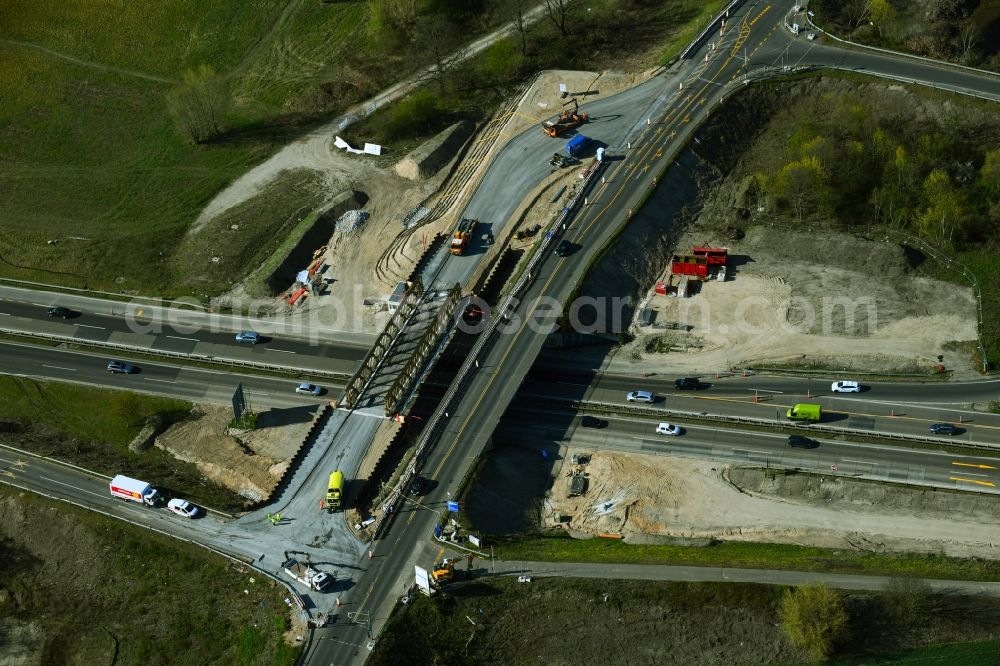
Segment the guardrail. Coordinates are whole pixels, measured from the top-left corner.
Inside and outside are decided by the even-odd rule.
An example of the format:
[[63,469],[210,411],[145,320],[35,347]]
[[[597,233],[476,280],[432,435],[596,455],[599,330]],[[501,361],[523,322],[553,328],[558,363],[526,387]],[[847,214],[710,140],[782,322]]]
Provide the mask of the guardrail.
[[728,13],[745,0],[733,0],[730,4],[710,21],[706,27],[688,46],[678,57],[682,60],[687,58],[692,50],[699,46],[708,33],[714,29],[718,21],[724,17],[728,17]]
[[153,356],[191,360],[235,367],[242,367],[279,372],[293,372],[323,377],[335,380],[344,380],[348,378],[347,374],[341,372],[302,368],[298,367],[223,358],[207,355],[153,349],[132,345],[93,340],[89,340],[55,334],[28,332],[0,327],[0,333],[83,346],[88,346],[116,351],[133,352]]

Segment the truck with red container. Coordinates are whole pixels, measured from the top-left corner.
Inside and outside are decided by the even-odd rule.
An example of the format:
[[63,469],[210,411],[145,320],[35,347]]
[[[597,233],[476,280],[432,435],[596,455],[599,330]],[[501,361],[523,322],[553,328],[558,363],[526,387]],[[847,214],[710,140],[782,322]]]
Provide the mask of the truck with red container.
[[110,481],[110,491],[112,496],[146,506],[156,506],[162,503],[162,497],[156,489],[149,483],[121,475],[117,475]]
[[708,258],[690,255],[674,255],[671,264],[671,274],[693,277],[699,279],[707,279],[709,272],[709,267]]

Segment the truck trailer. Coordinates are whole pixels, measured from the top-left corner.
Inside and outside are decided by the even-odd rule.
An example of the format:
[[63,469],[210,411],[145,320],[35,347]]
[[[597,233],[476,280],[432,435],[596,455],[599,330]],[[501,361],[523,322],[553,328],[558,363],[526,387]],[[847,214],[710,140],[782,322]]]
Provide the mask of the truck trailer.
[[112,496],[147,506],[155,506],[162,502],[162,498],[156,489],[149,483],[121,475],[117,475],[110,481],[110,491]]
[[295,559],[289,559],[282,566],[284,571],[295,580],[307,586],[310,590],[323,591],[333,582],[333,578],[329,573],[317,571],[310,566]]
[[344,483],[344,476],[342,472],[338,470],[331,473],[329,479],[325,502],[327,510],[332,512],[337,509],[341,508]]
[[821,419],[821,407],[819,404],[801,403],[797,403],[787,410],[786,417],[791,420],[807,422],[819,422]]

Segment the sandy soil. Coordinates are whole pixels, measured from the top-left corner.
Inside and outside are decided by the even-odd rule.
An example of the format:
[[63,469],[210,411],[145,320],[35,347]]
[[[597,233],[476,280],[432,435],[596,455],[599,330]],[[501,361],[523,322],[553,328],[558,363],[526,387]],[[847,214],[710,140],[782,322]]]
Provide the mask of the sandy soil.
[[315,414],[315,408],[272,410],[259,416],[259,429],[248,433],[228,434],[227,427],[232,417],[231,408],[213,405],[195,405],[194,417],[173,426],[155,440],[155,445],[181,460],[194,463],[206,478],[253,501],[257,501],[270,496],[308,432]]
[[[586,468],[590,486],[584,497],[568,498],[571,464],[567,462],[558,473],[545,507],[550,521],[554,512],[573,517],[567,527],[587,533],[622,533],[626,540],[643,540],[645,535],[788,543],[833,548],[944,553],[950,556],[1000,558],[1000,522],[996,515],[996,499],[970,494],[947,494],[819,477],[781,477],[769,485],[744,472],[742,482],[753,489],[739,488],[730,480],[727,466],[716,463],[673,457],[596,453]],[[817,488],[798,487],[782,493],[781,479],[808,480]],[[867,493],[869,500],[878,495],[878,503],[858,499]]]
[[[451,169],[449,163],[424,182],[400,178],[391,167],[377,167],[371,157],[350,155],[332,146],[336,124],[320,128],[285,148],[235,182],[208,205],[189,233],[197,233],[209,219],[258,194],[284,171],[304,168],[316,171],[332,199],[349,188],[364,192],[370,199],[364,210],[370,215],[362,229],[349,235],[335,233],[328,243],[325,258],[331,267],[328,273],[335,281],[325,293],[312,296],[293,308],[287,305],[287,293],[276,298],[274,311],[293,319],[309,319],[337,329],[375,332],[384,327],[389,314],[366,306],[363,302],[385,300],[395,286],[395,279],[403,279],[410,273],[435,233],[446,233],[473,192],[488,162],[469,179],[448,213],[434,222],[416,230],[395,256],[389,278],[380,278],[375,271],[377,261],[402,229],[401,222],[407,214],[422,206],[433,206]],[[549,71],[540,74],[514,111],[505,120],[496,143],[498,148],[508,139],[556,114],[561,107],[558,84],[565,83],[570,91],[587,93],[580,99],[590,101],[616,93],[635,84],[647,76],[609,72],[601,73],[589,72]],[[230,305],[243,299],[242,287],[238,286],[212,303],[217,306]]]
[[[691,329],[685,333],[644,328],[638,338],[620,351],[610,365],[617,371],[633,371],[640,363],[644,369],[698,372],[725,370],[739,365],[777,363],[810,364],[873,371],[927,371],[937,365],[937,355],[946,355],[945,364],[960,376],[975,374],[967,355],[954,353],[954,344],[976,340],[976,304],[970,288],[911,275],[899,248],[831,232],[801,233],[755,228],[743,241],[726,243],[739,264],[725,282],[705,282],[698,293],[687,300],[651,294],[648,306],[658,311],[656,321],[685,323]],[[694,232],[681,240],[680,249],[707,241]],[[650,353],[656,347],[668,353]]]

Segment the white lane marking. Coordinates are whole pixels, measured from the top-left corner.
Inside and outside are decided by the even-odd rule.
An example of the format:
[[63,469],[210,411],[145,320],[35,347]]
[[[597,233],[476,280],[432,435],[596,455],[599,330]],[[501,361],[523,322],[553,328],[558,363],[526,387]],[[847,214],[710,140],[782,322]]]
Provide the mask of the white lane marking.
[[164,337],[180,340],[191,341],[199,342],[201,341],[195,338],[176,336],[168,335]]
[[171,384],[176,383],[174,380],[169,380],[146,377],[144,379],[148,381],[158,382]]
[[11,316],[10,313],[0,312],[0,315],[5,316]]
[[967,472],[963,470],[950,470],[949,473],[956,474],[960,473],[963,476],[981,476],[986,477],[991,475],[983,473],[977,473]]
[[785,392],[777,390],[761,389],[746,388],[745,390],[750,391],[770,393],[777,394],[782,394]]
[[53,369],[57,369],[62,370],[73,372],[77,371],[76,369],[59,366],[45,365],[43,363],[42,367]]
[[298,352],[296,352],[288,350],[274,349],[265,349],[265,351],[277,352],[284,353],[294,354]]
[[44,476],[40,476],[41,479],[64,486],[71,488],[99,497],[111,497],[110,494],[106,495],[102,493],[97,493],[90,491],[84,489],[74,485],[63,482]]
[[89,328],[101,330],[106,330],[105,327],[91,325],[81,324],[77,324],[78,327]]
[[879,463],[870,461],[865,461],[850,459],[843,459],[843,462],[848,462],[862,464],[871,465],[875,465]]

